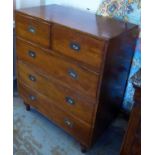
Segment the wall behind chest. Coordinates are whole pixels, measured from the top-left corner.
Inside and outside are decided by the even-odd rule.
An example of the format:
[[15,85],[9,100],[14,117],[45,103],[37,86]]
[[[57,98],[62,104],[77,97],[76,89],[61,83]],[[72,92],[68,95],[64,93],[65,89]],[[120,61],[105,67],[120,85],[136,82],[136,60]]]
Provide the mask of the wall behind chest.
[[45,0],[45,4],[59,4],[71,6],[85,10],[87,10],[88,7],[90,10],[90,12],[96,12],[96,11],[101,3],[103,1],[101,0]]
[[32,0],[34,1],[30,0],[16,0],[16,7],[17,9],[22,8],[30,7],[35,6],[44,5],[46,0]]
[[88,10],[88,8],[90,12],[92,12],[96,13],[97,10],[99,5],[101,4],[102,0],[83,0],[85,1],[81,0],[32,0],[34,1],[30,0],[16,0],[16,7],[17,9],[22,8],[24,8],[34,6],[44,5],[55,4],[65,5],[74,7],[79,8],[84,10]]

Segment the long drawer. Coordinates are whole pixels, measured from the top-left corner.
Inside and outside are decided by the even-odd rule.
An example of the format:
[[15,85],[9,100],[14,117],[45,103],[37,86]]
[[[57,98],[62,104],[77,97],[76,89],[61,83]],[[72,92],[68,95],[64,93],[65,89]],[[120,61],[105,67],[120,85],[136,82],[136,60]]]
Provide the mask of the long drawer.
[[34,107],[40,112],[44,115],[46,116],[59,126],[69,133],[73,136],[83,144],[88,145],[90,137],[91,128],[92,127],[87,124],[75,118],[64,111],[60,109],[52,103],[52,101],[47,98],[39,93],[25,86],[19,82],[19,92],[20,94],[23,98],[26,103]]
[[21,61],[18,61],[18,70],[19,80],[35,90],[46,96],[54,102],[57,106],[61,108],[67,112],[71,113],[77,117],[78,118],[90,124],[92,123],[92,119],[94,110],[95,103],[89,98],[85,96],[80,95],[73,91],[62,86],[55,82],[54,83],[54,79],[50,79],[50,80],[43,76],[39,71],[35,70],[32,69],[32,67],[26,64]]
[[46,23],[48,22],[38,21],[37,19],[24,15],[23,15],[16,13],[16,35],[26,39],[27,40],[37,43],[47,48],[51,47],[50,46],[50,24]]
[[67,56],[79,61],[83,63],[91,66],[99,72],[100,72],[100,68],[103,57],[103,56],[105,53],[104,49],[105,45],[105,42],[102,40],[98,40],[92,37],[88,36],[87,35],[77,31],[55,24],[53,24],[52,29],[51,39],[52,43],[52,47],[54,50],[59,52]]
[[19,59],[29,63],[34,66],[35,66],[44,72],[49,76],[54,77],[57,79],[67,87],[69,87],[72,89],[80,92],[90,96],[94,98],[96,98],[97,94],[97,89],[99,77],[99,75],[77,65],[63,59],[52,54],[52,52],[48,52],[43,49],[31,44],[29,44],[19,39],[17,39],[17,50],[16,48],[18,60]]

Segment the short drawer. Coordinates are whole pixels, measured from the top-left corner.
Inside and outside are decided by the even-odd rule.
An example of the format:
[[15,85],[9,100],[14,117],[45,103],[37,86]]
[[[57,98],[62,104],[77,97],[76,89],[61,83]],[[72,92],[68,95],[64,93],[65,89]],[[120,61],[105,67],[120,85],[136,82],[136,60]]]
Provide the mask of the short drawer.
[[52,103],[52,101],[47,98],[39,93],[19,83],[19,92],[20,94],[23,98],[25,103],[36,108],[37,110],[50,119],[55,123],[62,128],[67,132],[73,136],[82,143],[86,145],[88,145],[90,137],[91,127],[85,123],[75,118],[69,114],[60,109]]
[[18,73],[19,77],[18,80],[30,87],[39,92],[50,99],[59,107],[65,111],[74,115],[78,118],[90,124],[92,124],[93,114],[95,104],[93,103],[91,99],[87,98],[86,97],[76,93],[77,92],[72,91],[69,89],[60,85],[53,80],[49,80],[44,77],[41,73],[36,70],[33,70],[31,66],[27,65],[24,63],[20,61],[18,61]]
[[65,27],[54,24],[52,27],[52,32],[51,36],[52,46],[53,50],[57,51],[80,62],[85,64],[88,65],[94,69],[99,72],[100,71],[100,67],[103,59],[105,43],[104,41],[98,40],[90,36],[73,30]]
[[68,87],[74,91],[78,91],[94,98],[96,98],[97,94],[97,89],[99,77],[99,75],[79,66],[64,59],[54,55],[52,52],[48,52],[43,49],[42,49],[37,46],[30,44],[29,44],[24,41],[17,39],[17,49],[16,47],[17,54],[17,58],[26,62],[33,66],[37,67],[49,77],[53,77],[61,83],[67,87]]
[[29,17],[24,15],[22,15],[18,13],[16,13],[16,35],[26,39],[26,40],[31,41],[35,43],[37,43],[47,48],[49,48],[50,44],[50,24],[49,24],[46,22],[39,21],[34,18]]

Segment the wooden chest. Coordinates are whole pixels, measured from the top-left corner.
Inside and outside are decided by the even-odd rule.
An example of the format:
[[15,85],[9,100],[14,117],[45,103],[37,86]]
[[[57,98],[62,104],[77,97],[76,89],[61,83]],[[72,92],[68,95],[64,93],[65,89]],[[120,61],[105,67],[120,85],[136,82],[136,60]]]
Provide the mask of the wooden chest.
[[55,5],[50,5],[48,6],[43,6],[16,10],[15,16],[16,22],[16,41],[17,63],[18,86],[19,92],[28,110],[32,106],[77,139],[80,143],[83,149],[89,148],[111,121],[117,113],[117,109],[121,105],[123,98],[126,84],[135,47],[138,29],[137,26],[107,18],[103,18],[90,13],[72,8]]

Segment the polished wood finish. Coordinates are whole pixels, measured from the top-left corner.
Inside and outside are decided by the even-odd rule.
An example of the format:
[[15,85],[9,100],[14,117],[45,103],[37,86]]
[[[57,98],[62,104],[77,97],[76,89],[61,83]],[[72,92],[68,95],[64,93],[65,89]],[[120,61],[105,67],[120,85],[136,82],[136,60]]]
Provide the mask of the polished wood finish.
[[140,87],[136,87],[134,98],[135,103],[131,113],[129,121],[127,130],[125,134],[124,140],[122,146],[121,153],[119,154],[124,155],[141,155],[141,89]]
[[[66,112],[59,108],[44,96],[41,94],[37,92],[32,90],[25,86],[20,84],[20,81],[19,84],[19,90],[20,94],[26,103],[29,103],[29,105],[34,107],[39,111],[50,119],[54,122],[59,126],[76,138],[77,140],[82,141],[83,144],[87,145],[90,141],[90,132],[91,126],[80,120],[74,117],[67,112]],[[30,98],[33,96],[33,99]]]
[[[45,6],[22,9],[16,11],[16,20],[17,26],[16,28],[17,60],[18,86],[21,94],[26,104],[36,108],[39,111],[54,122],[59,126],[72,135],[80,142],[82,150],[84,151],[91,147],[92,145],[114,118],[117,113],[117,110],[121,105],[124,95],[127,80],[138,34],[138,29],[135,25],[107,18],[103,18],[77,9],[55,5],[48,6]],[[27,32],[30,24],[32,26],[31,33]],[[67,126],[75,126],[72,128],[68,128]],[[32,33],[37,29],[36,33]]]
[[[90,124],[92,124],[92,119],[94,108],[95,100],[94,102],[88,98],[85,97],[85,96],[75,93],[77,92],[69,89],[67,89],[58,83],[55,83],[54,79],[49,79],[41,73],[36,71],[38,70],[37,69],[33,70],[29,65],[25,64],[21,61],[19,61],[18,64],[19,81],[26,84],[28,86],[46,96],[51,100],[59,107],[64,110],[68,112],[68,111],[75,115],[76,117],[81,119]],[[74,100],[69,102],[67,99]]]
[[53,5],[48,5],[46,6],[41,6],[29,8],[23,8],[19,10],[15,13],[19,14],[19,13],[23,15],[34,17],[40,21],[45,21],[59,24],[72,29],[77,30],[77,31],[86,33],[98,39],[104,40],[108,40],[117,36],[125,32],[126,28],[129,29],[133,28],[135,25],[128,23],[127,23],[109,18],[98,16],[89,12],[84,11],[74,8],[65,6]]
[[[47,74],[48,74],[49,77],[54,77],[62,83],[68,87],[70,87],[73,89],[79,90],[79,91],[84,93],[87,95],[94,97],[96,97],[97,93],[97,84],[99,80],[99,76],[83,67],[69,62],[70,61],[65,61],[65,60],[55,56],[53,51],[49,52],[45,52],[47,51],[41,48],[38,48],[38,46],[33,46],[24,41],[17,39],[17,50],[16,48],[18,58],[23,60],[29,63],[38,68]],[[69,73],[70,69],[71,70],[77,73],[77,78],[75,79],[70,76]],[[29,55],[29,52],[33,52],[35,53],[35,57],[33,57]],[[92,83],[90,86],[90,81],[92,81]]]
[[28,40],[42,45],[43,46],[47,47],[47,49],[50,45],[50,24],[49,24],[46,22],[39,22],[33,18],[26,16],[24,16],[20,14],[16,14],[16,32],[18,35],[19,36],[24,38]]
[[[100,72],[101,62],[102,64],[103,55],[105,54],[104,49],[105,49],[105,45],[104,41],[98,40],[90,37],[82,33],[80,33],[74,30],[71,30],[62,26],[54,24],[52,27],[52,46],[53,50],[57,51],[67,56],[77,60],[81,62],[89,65],[95,68],[97,72]],[[80,49],[78,50],[71,48],[72,43],[73,44],[78,45]]]

